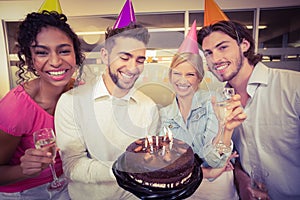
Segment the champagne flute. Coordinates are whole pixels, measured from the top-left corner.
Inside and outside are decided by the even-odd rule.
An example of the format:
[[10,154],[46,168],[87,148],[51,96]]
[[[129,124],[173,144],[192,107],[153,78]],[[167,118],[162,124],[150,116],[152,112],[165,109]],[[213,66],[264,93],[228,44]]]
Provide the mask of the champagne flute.
[[219,122],[219,124],[221,131],[220,139],[218,143],[217,142],[216,147],[219,152],[226,153],[230,152],[231,149],[223,143],[223,138],[226,121],[226,119],[230,114],[232,111],[232,109],[227,109],[227,107],[230,103],[230,100],[232,96],[234,96],[235,93],[234,88],[217,88],[215,107],[215,113]]
[[[33,134],[34,143],[37,150],[38,149],[45,148],[46,146],[48,153],[49,151],[52,155],[53,160],[55,159],[56,155],[56,146],[55,142],[56,140],[54,132],[52,128],[45,128],[38,130],[35,132]],[[65,187],[67,183],[67,182],[66,178],[61,177],[59,178],[57,177],[54,166],[51,162],[51,164],[49,164],[53,178],[53,180],[48,187],[49,192],[50,191],[55,190],[59,190]]]
[[251,188],[255,190],[259,190],[263,192],[268,192],[266,184],[269,174],[266,170],[266,169],[258,167],[259,166],[252,166],[251,173],[250,172],[251,182]]

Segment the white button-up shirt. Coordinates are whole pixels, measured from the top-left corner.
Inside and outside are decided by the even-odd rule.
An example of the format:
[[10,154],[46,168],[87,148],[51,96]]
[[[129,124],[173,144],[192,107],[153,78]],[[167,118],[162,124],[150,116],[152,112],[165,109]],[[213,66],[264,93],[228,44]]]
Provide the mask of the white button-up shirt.
[[128,145],[138,138],[156,134],[159,117],[157,107],[153,101],[142,93],[133,89],[127,95],[122,98],[117,98],[110,95],[105,86],[102,77],[96,80],[76,88],[69,92],[62,95],[57,105],[55,116],[55,122],[57,138],[57,144],[60,149],[63,165],[64,172],[70,180],[69,187],[69,192],[72,199],[126,199],[135,198],[133,195],[119,187],[112,172],[112,165],[125,150]]
[[248,118],[239,127],[235,129],[233,136],[233,140],[239,153],[242,165],[248,174],[250,174],[251,166],[256,165],[265,168],[269,173],[267,181],[268,192],[272,200],[293,199],[300,200],[300,161],[299,157],[300,149],[300,73],[293,71],[273,69],[267,67],[259,62],[255,67],[253,72],[248,82],[247,91],[250,97],[245,108],[245,112]]

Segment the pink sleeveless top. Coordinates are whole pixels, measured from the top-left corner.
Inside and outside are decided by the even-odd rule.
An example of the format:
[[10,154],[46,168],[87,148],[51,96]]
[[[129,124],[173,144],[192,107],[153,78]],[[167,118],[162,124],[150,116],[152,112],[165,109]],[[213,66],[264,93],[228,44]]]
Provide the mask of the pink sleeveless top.
[[[20,165],[20,157],[24,154],[26,149],[31,148],[35,148],[33,141],[33,132],[39,129],[44,128],[54,128],[54,117],[41,108],[24,90],[23,86],[20,85],[13,89],[5,96],[0,100],[0,129],[5,132],[13,136],[21,137],[22,138],[19,145],[10,161],[10,165]],[[51,173],[50,168],[46,168],[39,176],[33,178],[29,178],[9,185],[0,186],[0,192],[6,192],[10,193],[15,192],[19,192],[25,190],[44,184],[53,180]],[[62,163],[58,153],[57,154],[55,166],[58,177],[63,173],[62,168]]]

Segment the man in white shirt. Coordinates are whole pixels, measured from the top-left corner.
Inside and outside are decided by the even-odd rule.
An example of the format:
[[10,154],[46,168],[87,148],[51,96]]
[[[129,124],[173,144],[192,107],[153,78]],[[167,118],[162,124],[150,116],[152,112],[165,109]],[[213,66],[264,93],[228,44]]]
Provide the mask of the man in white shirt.
[[[231,21],[221,21],[203,28],[198,32],[198,41],[202,47],[210,71],[221,81],[228,81],[227,86],[234,88],[236,92],[241,96],[242,105],[248,118],[234,131],[232,139],[240,156],[235,168],[235,176],[241,200],[242,199],[266,199],[279,200],[286,199],[293,200],[300,199],[300,161],[299,157],[300,143],[300,86],[299,82],[300,78],[300,73],[294,71],[274,69],[269,68],[260,62],[262,56],[254,53],[254,40],[244,25]],[[268,193],[259,192],[251,189],[249,174],[253,166],[264,168],[268,171],[267,183]]]
[[146,48],[149,38],[148,30],[140,25],[133,23],[123,28],[109,29],[106,34],[105,46],[100,51],[103,62],[107,65],[104,73],[93,80],[87,80],[86,84],[80,86],[62,96],[57,105],[55,116],[55,124],[57,136],[57,144],[59,148],[63,162],[64,173],[71,180],[68,187],[71,199],[133,199],[137,197],[119,187],[112,172],[112,165],[117,158],[123,153],[128,145],[138,138],[156,134],[159,119],[156,104],[148,97],[133,88],[135,82],[143,71],[144,65]]

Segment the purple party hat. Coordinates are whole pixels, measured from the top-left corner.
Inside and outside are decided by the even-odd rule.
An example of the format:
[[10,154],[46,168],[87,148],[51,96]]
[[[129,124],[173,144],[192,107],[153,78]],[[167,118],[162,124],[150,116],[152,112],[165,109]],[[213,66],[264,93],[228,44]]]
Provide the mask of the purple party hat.
[[122,28],[129,25],[132,22],[136,22],[134,11],[133,7],[132,2],[131,0],[126,0],[126,1],[113,27],[113,29],[120,28]]

